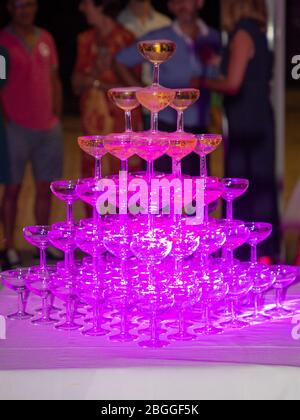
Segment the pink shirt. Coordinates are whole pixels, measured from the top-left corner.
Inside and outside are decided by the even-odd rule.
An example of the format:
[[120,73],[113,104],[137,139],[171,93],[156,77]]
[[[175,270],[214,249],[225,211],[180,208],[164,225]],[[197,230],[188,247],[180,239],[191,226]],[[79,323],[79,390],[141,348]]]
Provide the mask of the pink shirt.
[[5,113],[10,121],[27,128],[35,130],[48,130],[58,123],[58,118],[54,115],[53,108],[53,98],[51,76],[51,72],[58,67],[58,58],[55,43],[52,37],[47,31],[37,28],[39,39],[32,50],[24,43],[22,39],[15,35],[12,28],[9,27],[0,32],[0,45],[6,49],[9,55],[9,71],[7,84],[1,93],[2,101]]

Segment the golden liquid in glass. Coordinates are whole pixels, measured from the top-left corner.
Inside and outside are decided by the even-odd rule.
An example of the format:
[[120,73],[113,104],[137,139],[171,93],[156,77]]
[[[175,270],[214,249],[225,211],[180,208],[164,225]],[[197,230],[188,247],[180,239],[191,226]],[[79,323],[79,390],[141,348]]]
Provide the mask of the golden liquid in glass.
[[168,155],[177,161],[181,161],[184,157],[188,156],[189,154],[193,152],[197,144],[197,140],[195,136],[187,133],[175,133],[170,136],[170,144],[169,148],[167,152]]
[[152,112],[157,113],[168,107],[174,99],[175,95],[175,91],[161,87],[152,87],[142,89],[137,92],[137,97],[141,105]]
[[175,97],[173,101],[170,106],[176,110],[179,111],[184,111],[194,104],[200,97],[200,91],[195,89],[177,89],[179,90],[175,90]]
[[104,147],[104,142],[105,136],[91,136],[87,137],[79,137],[78,139],[78,143],[80,147],[84,152],[97,159],[100,159],[107,153]]
[[104,142],[104,145],[107,152],[121,160],[126,160],[133,156],[135,154],[135,150],[134,145],[131,139],[131,136],[126,134],[114,134],[107,136],[107,137]]
[[201,156],[205,156],[210,154],[214,152],[220,145],[222,143],[223,139],[221,135],[209,134],[205,135],[200,135],[196,136],[197,142],[194,152]]
[[172,57],[176,50],[176,45],[174,42],[167,40],[157,40],[153,41],[143,41],[138,44],[138,48],[143,57],[150,62],[155,65],[159,65],[167,61]]
[[128,112],[132,111],[138,107],[140,105],[136,95],[137,91],[141,89],[139,88],[118,88],[116,89],[111,89],[108,93],[108,95],[112,102],[119,108],[126,112]]

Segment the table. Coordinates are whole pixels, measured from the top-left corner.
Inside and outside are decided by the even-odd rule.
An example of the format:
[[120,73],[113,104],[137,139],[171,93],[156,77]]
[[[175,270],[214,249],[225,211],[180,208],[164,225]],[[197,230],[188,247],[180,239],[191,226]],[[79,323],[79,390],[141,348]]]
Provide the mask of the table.
[[[198,342],[171,344],[168,348],[157,351],[140,349],[135,343],[121,345],[109,342],[106,338],[86,338],[77,332],[67,333],[59,332],[50,327],[33,326],[30,322],[7,321],[7,340],[0,340],[0,399],[173,399],[300,399],[300,315],[294,322],[290,319],[262,325],[236,332],[228,332],[221,336],[202,338]],[[16,296],[10,291],[4,289],[0,293],[0,314],[4,315],[15,310]],[[291,306],[300,307],[300,302],[297,298],[299,286],[290,291]],[[37,299],[33,297],[29,305],[29,309],[38,305]]]

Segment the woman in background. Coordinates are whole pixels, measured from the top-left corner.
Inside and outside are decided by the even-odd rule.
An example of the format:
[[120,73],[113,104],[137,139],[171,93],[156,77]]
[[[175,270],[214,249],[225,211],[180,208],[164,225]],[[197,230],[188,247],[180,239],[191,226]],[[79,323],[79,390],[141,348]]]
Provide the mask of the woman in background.
[[[271,96],[270,86],[273,70],[273,56],[268,46],[267,35],[267,8],[265,0],[222,0],[223,29],[229,33],[229,43],[223,58],[223,76],[218,80],[201,80],[191,82],[198,87],[203,87],[225,94],[225,110],[228,121],[228,139],[226,151],[225,169],[226,177],[247,179],[251,182],[249,190],[235,205],[235,218],[248,222],[261,221],[273,223],[273,236],[259,247],[261,261],[270,262],[279,258],[280,248],[280,227],[278,205],[278,193],[276,184],[275,165],[275,133],[274,116],[270,98]],[[241,251],[241,256],[245,258],[245,252]]]
[[[124,132],[124,113],[109,101],[107,94],[108,89],[122,85],[113,70],[113,59],[120,50],[133,43],[135,39],[134,35],[115,21],[121,10],[120,1],[112,0],[81,0],[79,9],[85,16],[89,24],[92,28],[79,35],[77,60],[73,76],[73,87],[76,94],[80,96],[81,120],[84,135],[105,135],[114,132]],[[119,168],[119,161],[107,154],[103,160],[103,176],[116,172]],[[82,154],[82,177],[91,177],[93,173],[93,159],[86,154]],[[138,116],[139,112],[134,114]]]

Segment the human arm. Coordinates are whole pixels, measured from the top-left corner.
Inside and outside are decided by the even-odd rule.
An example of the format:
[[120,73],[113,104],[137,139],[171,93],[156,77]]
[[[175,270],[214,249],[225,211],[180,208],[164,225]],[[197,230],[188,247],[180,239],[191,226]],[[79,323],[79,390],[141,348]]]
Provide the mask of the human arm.
[[235,95],[239,92],[244,81],[246,73],[249,63],[253,57],[255,52],[255,47],[251,37],[245,30],[239,30],[231,41],[230,50],[230,57],[227,75],[216,80],[210,79],[192,79],[191,85],[200,88],[202,87],[211,90],[227,95]]

